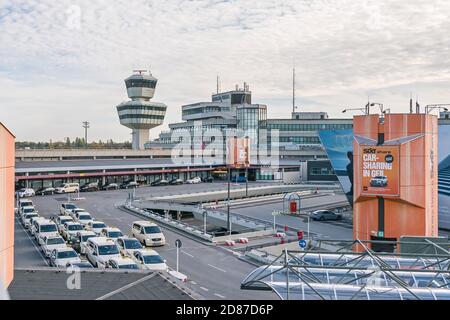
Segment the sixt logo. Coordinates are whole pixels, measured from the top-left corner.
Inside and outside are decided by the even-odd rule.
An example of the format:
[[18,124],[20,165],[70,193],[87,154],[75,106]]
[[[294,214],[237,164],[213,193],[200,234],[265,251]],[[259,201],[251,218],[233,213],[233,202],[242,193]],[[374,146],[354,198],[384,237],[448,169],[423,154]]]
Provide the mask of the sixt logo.
[[374,154],[376,153],[376,149],[372,148],[365,148],[364,150],[363,148],[363,153],[368,154]]

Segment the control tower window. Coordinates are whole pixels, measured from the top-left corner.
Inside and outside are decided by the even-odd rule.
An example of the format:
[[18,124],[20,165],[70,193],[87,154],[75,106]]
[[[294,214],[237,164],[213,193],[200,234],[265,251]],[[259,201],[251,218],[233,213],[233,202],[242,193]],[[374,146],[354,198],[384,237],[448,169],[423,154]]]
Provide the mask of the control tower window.
[[245,103],[247,104],[251,104],[251,95],[247,94],[232,94],[231,100],[231,104],[241,104]]
[[125,81],[126,83],[126,88],[137,87],[152,88],[153,90],[156,86],[157,81],[142,79],[130,79]]

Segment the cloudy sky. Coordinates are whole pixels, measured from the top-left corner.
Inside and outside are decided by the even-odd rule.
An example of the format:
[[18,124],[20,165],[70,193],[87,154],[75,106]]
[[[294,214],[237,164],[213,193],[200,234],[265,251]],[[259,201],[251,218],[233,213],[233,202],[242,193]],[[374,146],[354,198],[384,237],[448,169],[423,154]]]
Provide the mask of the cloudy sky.
[[269,117],[288,117],[291,109],[292,67],[295,62],[297,73],[297,104],[305,111],[323,110],[336,117],[341,117],[342,106],[360,107],[364,105],[368,96],[374,101],[383,103],[394,111],[407,111],[410,92],[417,94],[422,105],[450,102],[450,2],[446,0],[270,0],[191,0],[99,0],[61,1],[39,0],[32,1],[0,0],[0,120],[16,133],[18,140],[56,140],[83,135],[81,121],[91,121],[91,139],[131,140],[130,130],[119,125],[115,106],[127,98],[123,80],[136,68],[150,69],[159,80],[154,100],[169,105],[164,126],[151,131],[153,137],[169,123],[181,120],[181,105],[208,100],[216,87],[216,75],[220,76],[222,89],[230,89],[246,80],[253,92],[253,101],[269,105]]

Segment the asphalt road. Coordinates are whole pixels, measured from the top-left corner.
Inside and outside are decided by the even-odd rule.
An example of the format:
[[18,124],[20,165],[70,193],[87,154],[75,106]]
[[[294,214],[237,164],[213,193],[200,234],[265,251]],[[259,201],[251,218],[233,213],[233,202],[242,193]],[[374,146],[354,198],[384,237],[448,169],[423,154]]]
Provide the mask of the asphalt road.
[[[326,221],[322,222],[310,220],[310,232],[316,234],[320,239],[352,240],[352,224],[348,221]],[[232,212],[264,220],[273,223],[272,211],[280,211],[283,209],[283,205],[281,197],[279,203],[255,204],[251,207],[239,208],[232,208]],[[302,208],[313,207],[320,205],[324,205],[332,203],[337,203],[345,200],[345,195],[328,195],[325,196],[306,198],[301,201]],[[304,218],[294,216],[280,215],[276,217],[276,224],[283,225],[300,230],[307,230],[307,222],[305,222]]]
[[[247,274],[254,270],[255,266],[238,259],[232,252],[220,247],[209,246],[190,239],[169,230],[163,230],[168,244],[155,250],[164,257],[171,268],[176,268],[176,250],[174,243],[177,238],[184,242],[180,254],[180,266],[179,271],[187,275],[189,279],[188,286],[193,290],[208,299],[237,299],[241,300],[258,299],[277,299],[276,295],[270,292],[252,291],[240,291],[240,283]],[[89,211],[95,219],[103,221],[108,225],[120,228],[125,234],[129,234],[132,222],[138,220],[138,218],[115,207],[126,199],[128,191],[123,190],[103,192],[82,193],[83,200],[76,201],[77,205]],[[46,266],[46,261],[41,255],[19,223],[16,223],[15,259],[17,267]],[[38,196],[33,199],[41,216],[51,217],[59,211],[59,204],[67,200],[67,195],[56,195],[52,196]],[[186,193],[186,185],[177,186],[142,188],[136,190],[136,196],[153,194]],[[219,190],[227,187],[225,183],[214,183],[210,184],[189,185],[189,191]]]

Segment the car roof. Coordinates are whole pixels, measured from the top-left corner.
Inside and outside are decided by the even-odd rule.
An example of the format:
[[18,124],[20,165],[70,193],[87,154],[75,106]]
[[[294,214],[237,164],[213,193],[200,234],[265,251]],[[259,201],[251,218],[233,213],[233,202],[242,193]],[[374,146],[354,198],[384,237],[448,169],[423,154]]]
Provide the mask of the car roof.
[[103,228],[103,230],[110,231],[121,231],[119,228],[115,227],[105,227],[107,228]]
[[132,259],[128,257],[124,257],[120,256],[121,257],[114,257],[109,260],[111,260],[115,262],[120,265],[131,264],[136,264]]
[[135,224],[143,226],[157,226],[157,224],[150,221],[136,221],[132,223]]
[[72,220],[73,221],[68,221],[64,223],[67,225],[81,225],[81,223],[77,222],[76,222]]
[[50,239],[59,238],[64,239],[59,235],[53,235],[51,236],[46,236],[42,239]]
[[111,239],[106,237],[94,237],[87,240],[97,245],[108,244],[115,244],[114,240]]
[[37,220],[39,224],[50,224],[54,225],[56,224],[52,221],[46,218],[41,219],[43,220]]
[[54,250],[58,252],[65,251],[75,251],[72,247],[66,246],[67,247],[62,247],[54,249]]
[[88,235],[96,235],[96,233],[92,231],[86,230],[81,230],[77,232],[79,233],[78,234],[83,236]]
[[139,252],[142,256],[148,256],[159,255],[155,250],[151,249],[140,249],[135,251]]
[[94,223],[102,223],[106,225],[103,221],[98,220],[94,220],[88,223],[91,223],[89,224]]
[[32,202],[32,200],[30,199],[21,199],[20,198],[19,203],[24,202]]
[[23,207],[21,208],[23,209],[35,209],[35,206],[25,206]]

